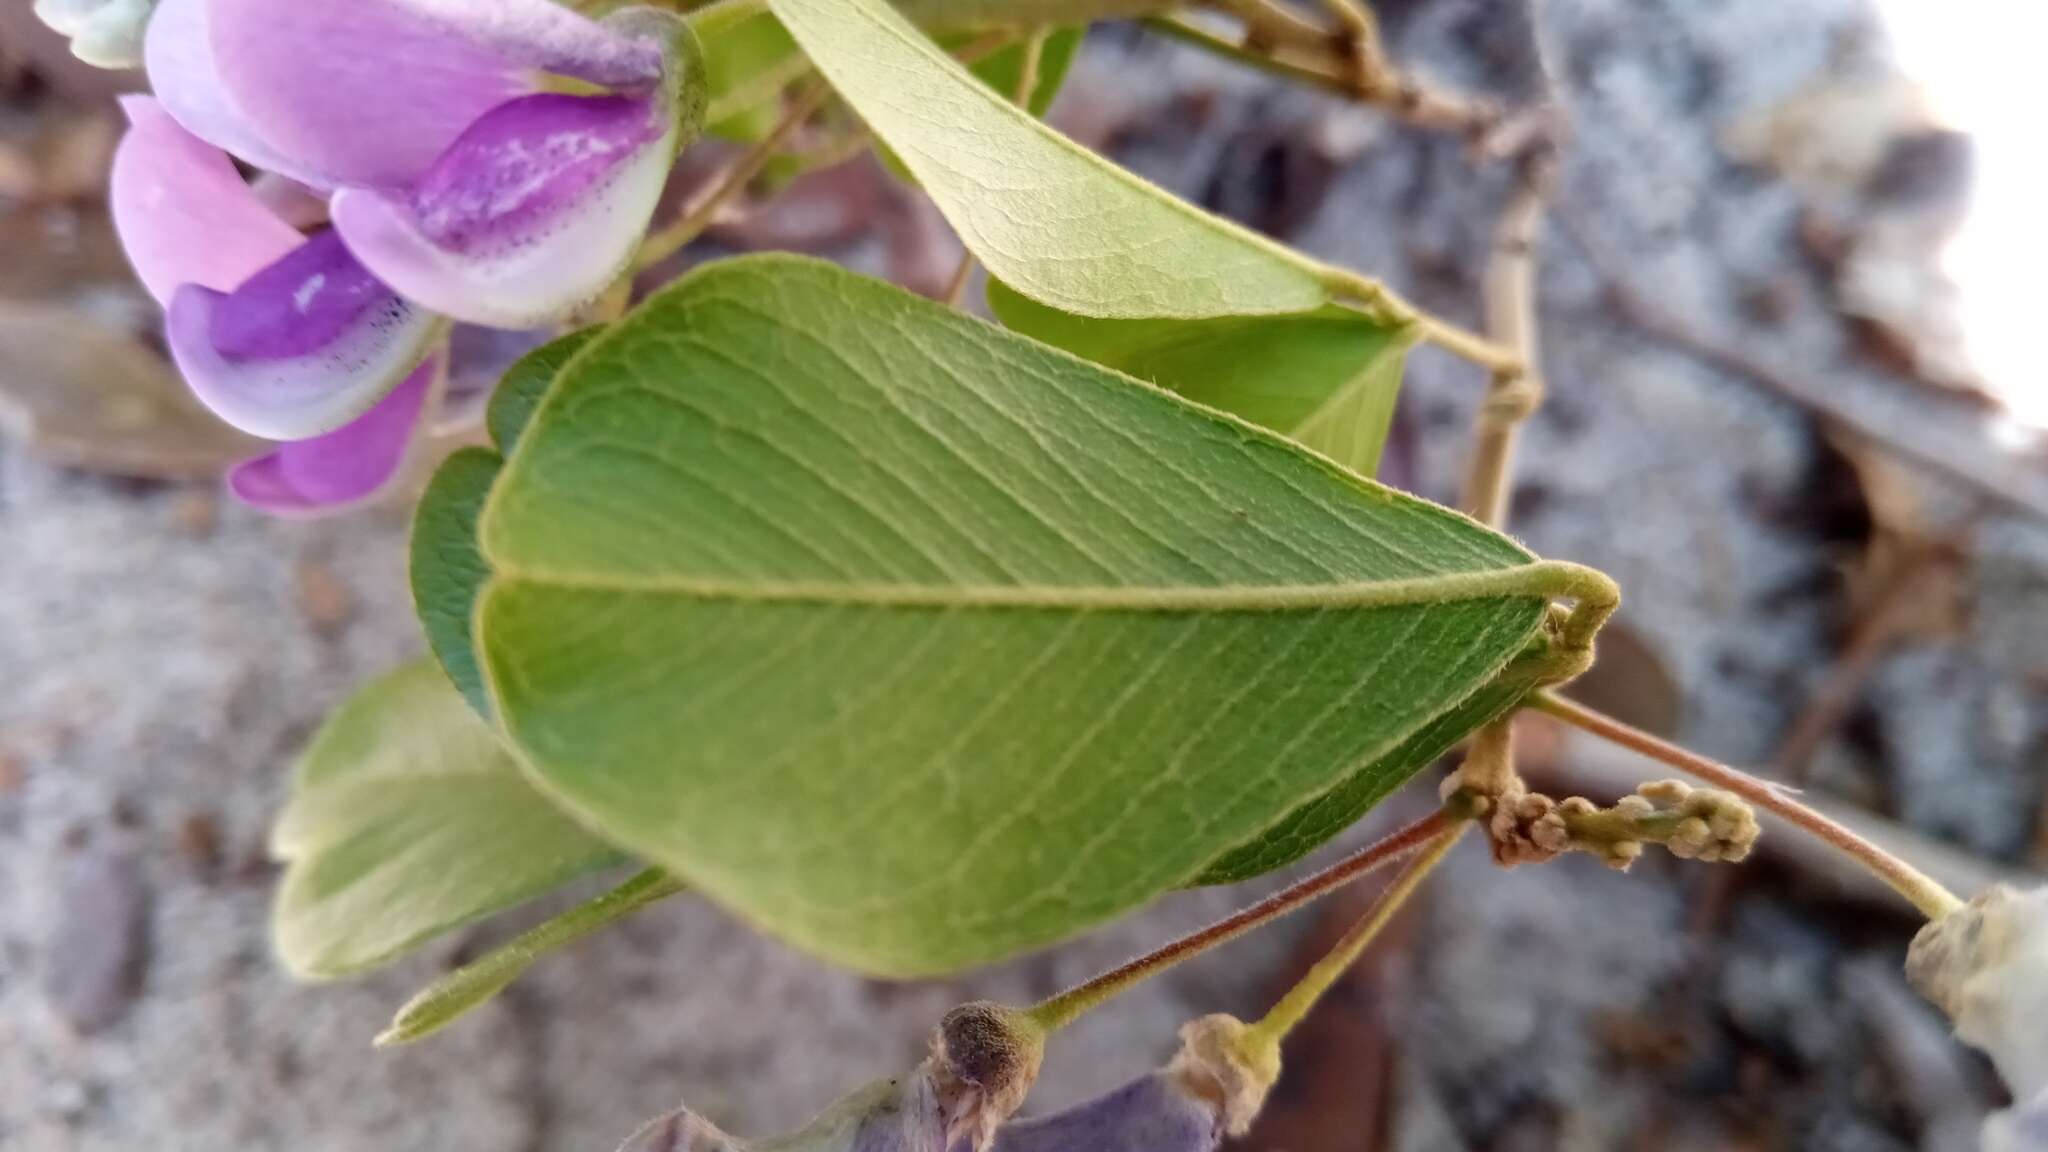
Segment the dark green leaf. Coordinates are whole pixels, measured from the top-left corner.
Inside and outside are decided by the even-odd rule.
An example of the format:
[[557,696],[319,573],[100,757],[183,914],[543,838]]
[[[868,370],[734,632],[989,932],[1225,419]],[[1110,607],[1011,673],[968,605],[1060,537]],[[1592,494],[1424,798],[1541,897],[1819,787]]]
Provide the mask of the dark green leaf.
[[592,327],[567,334],[532,351],[511,366],[492,394],[486,413],[486,426],[493,442],[501,452],[509,452],[547,389],[563,366],[602,329]]
[[897,975],[953,970],[1056,940],[1175,888],[1398,750],[1485,685],[1541,631],[1548,598],[1582,585],[1586,570],[1545,562],[1460,515],[1381,487],[1265,431],[884,285],[810,260],[760,256],[711,264],[656,296],[586,349],[557,379],[494,489],[479,530],[493,572],[480,612],[479,646],[499,716],[525,761],[592,826],[777,934],[851,966]]
[[504,460],[495,451],[472,447],[453,453],[433,475],[416,509],[410,545],[409,574],[416,608],[433,655],[456,688],[482,718],[490,718],[490,704],[474,654],[471,632],[475,604],[490,570],[477,544],[476,527],[483,504]]

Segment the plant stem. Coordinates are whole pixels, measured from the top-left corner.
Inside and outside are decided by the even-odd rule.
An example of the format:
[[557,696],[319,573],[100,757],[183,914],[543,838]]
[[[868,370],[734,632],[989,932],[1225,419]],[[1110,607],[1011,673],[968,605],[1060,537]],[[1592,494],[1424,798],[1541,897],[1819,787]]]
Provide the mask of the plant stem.
[[434,1033],[502,991],[542,955],[579,940],[647,906],[686,890],[684,884],[660,869],[648,867],[610,891],[524,933],[474,961],[434,981],[399,1009],[389,1027],[373,1041],[379,1047],[410,1043]]
[[1362,309],[1391,323],[1411,326],[1419,337],[1496,374],[1519,374],[1524,368],[1517,351],[1489,337],[1475,333],[1432,315],[1405,300],[1385,285],[1367,276],[1338,266],[1317,264],[1316,272],[1326,288],[1333,294],[1356,302]]
[[1440,864],[1464,833],[1466,826],[1460,822],[1438,833],[1401,870],[1360,919],[1345,934],[1334,947],[1258,1021],[1251,1025],[1250,1036],[1253,1043],[1277,1045],[1309,1012],[1320,998],[1334,985],[1397,914],[1429,874]]
[[1341,94],[1348,94],[1352,90],[1342,75],[1320,65],[1304,63],[1266,51],[1254,48],[1216,33],[1183,17],[1167,15],[1142,18],[1139,23],[1150,30],[1246,65],[1298,82]]
[[1270,48],[1287,45],[1316,49],[1325,48],[1332,42],[1332,32],[1271,0],[1210,0],[1209,7],[1238,19],[1244,24],[1247,44]]
[[1381,54],[1378,24],[1371,11],[1359,0],[1322,0],[1323,5],[1342,30],[1342,37],[1361,60],[1377,60]]
[[949,279],[944,298],[947,304],[956,309],[963,308],[967,289],[977,260],[971,251],[964,250]]
[[1287,914],[1325,894],[1424,845],[1453,825],[1453,819],[1440,810],[1408,825],[1243,910],[1052,997],[1027,1010],[1030,1018],[1048,1032],[1056,1031],[1102,1003],[1185,960],[1226,943],[1251,930]]
[[1728,791],[1814,835],[1856,861],[1904,897],[1932,921],[1963,907],[1963,902],[1936,881],[1850,829],[1803,804],[1769,782],[1674,745],[1575,702],[1544,690],[1532,694],[1527,705],[1591,734],[1665,764]]
[[722,208],[738,195],[792,136],[830,97],[833,89],[821,79],[809,83],[767,135],[729,163],[687,202],[675,220],[649,235],[642,244],[635,266],[643,270],[667,259],[702,234],[715,221]]
[[1210,6],[1236,16],[1246,24],[1244,41],[1234,41],[1178,16],[1145,17],[1141,23],[1168,36],[1240,62],[1378,108],[1395,119],[1424,130],[1449,133],[1465,140],[1484,155],[1495,151],[1490,142],[1508,123],[1507,111],[1497,101],[1431,86],[1393,67],[1382,53],[1371,13],[1347,0],[1324,0],[1328,8],[1353,8],[1365,18],[1344,14],[1342,31],[1325,30],[1288,13],[1286,26],[1268,16],[1247,14],[1257,6],[1226,2]]
[[1514,350],[1520,366],[1514,371],[1496,370],[1482,404],[1464,499],[1465,509],[1479,521],[1496,526],[1503,524],[1511,491],[1515,451],[1521,430],[1542,396],[1534,307],[1535,250],[1556,168],[1556,155],[1550,147],[1539,147],[1525,154],[1518,163],[1518,181],[1498,221],[1484,284],[1484,304],[1489,334],[1497,343]]

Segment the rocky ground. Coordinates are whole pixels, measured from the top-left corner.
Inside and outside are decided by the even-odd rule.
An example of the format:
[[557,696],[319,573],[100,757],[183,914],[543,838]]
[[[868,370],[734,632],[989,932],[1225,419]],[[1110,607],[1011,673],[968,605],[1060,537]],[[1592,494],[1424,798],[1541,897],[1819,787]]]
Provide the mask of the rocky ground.
[[[109,406],[51,415],[50,374],[126,380],[105,364],[53,361],[62,334],[147,324],[92,198],[110,121],[92,84],[28,61],[10,16],[0,171],[0,414],[0,682],[0,1146],[30,1152],[156,1148],[599,1150],[682,1097],[742,1133],[790,1124],[852,1085],[908,1064],[931,1020],[959,998],[1037,996],[1234,905],[1244,893],[1193,893],[1066,948],[946,985],[887,986],[823,969],[690,900],[675,900],[544,964],[477,1018],[416,1049],[377,1053],[366,1042],[413,987],[490,937],[450,941],[370,980],[319,988],[292,985],[268,958],[264,922],[274,871],[261,849],[294,750],[349,686],[420,649],[403,577],[401,511],[306,525],[266,520],[215,501],[207,481],[115,479],[104,472],[188,473],[224,449],[201,433],[145,460]],[[1528,435],[1512,525],[1541,552],[1602,566],[1628,590],[1599,702],[1722,758],[1800,765],[1816,790],[1964,849],[1985,869],[2038,866],[2048,719],[2048,532],[2040,516],[1899,470],[1890,454],[1840,434],[1844,422],[2024,477],[2042,461],[2001,461],[1972,402],[1929,380],[1939,350],[1843,310],[1861,238],[1909,233],[1952,209],[1954,142],[1897,117],[1874,128],[1820,116],[1819,145],[1781,129],[1751,164],[1759,114],[1825,82],[1883,84],[1885,46],[1861,0],[1553,0],[1541,23],[1576,131],[1560,194],[1565,224],[1541,248],[1541,322],[1552,395]],[[1999,1089],[1896,974],[1912,924],[1884,906],[1830,897],[1808,864],[1775,855],[1732,879],[1652,861],[1624,878],[1578,860],[1505,874],[1470,853],[1434,882],[1422,907],[1298,1039],[1287,1084],[1247,1147],[1278,1149],[1967,1149]],[[1469,321],[1502,176],[1475,170],[1455,146],[1124,29],[1092,39],[1059,116],[1148,175]],[[1192,965],[1081,1025],[1053,1049],[1038,1101],[1069,1102],[1150,1065],[1191,1015],[1257,1008],[1357,907],[1342,902]],[[1492,0],[1401,0],[1378,5],[1398,57],[1446,82],[1525,99],[1534,83],[1526,22]],[[1453,498],[1481,381],[1469,367],[1417,353],[1387,478],[1439,499]],[[899,270],[950,269],[952,254],[902,197],[842,176],[799,222],[819,244],[881,224],[890,242],[846,249]],[[1719,353],[1729,349],[1788,374],[1835,410],[1827,421]],[[1572,781],[1583,748],[1540,730],[1528,742],[1554,779]],[[1644,330],[1630,300],[1678,315],[1702,350]],[[1877,159],[1812,173],[1786,161],[1831,146]],[[1798,738],[1826,684],[1844,684],[1844,706]]]

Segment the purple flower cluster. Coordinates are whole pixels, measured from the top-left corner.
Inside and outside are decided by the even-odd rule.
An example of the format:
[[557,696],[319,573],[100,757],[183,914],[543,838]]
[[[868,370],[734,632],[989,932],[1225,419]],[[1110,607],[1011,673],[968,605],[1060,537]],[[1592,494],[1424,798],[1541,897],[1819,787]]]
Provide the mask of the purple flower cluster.
[[1183,1026],[1181,1048],[1169,1064],[1092,1100],[1033,1120],[1009,1120],[1037,1072],[1037,1052],[1029,1056],[1028,1075],[1013,1076],[999,1091],[963,1091],[959,1059],[949,1060],[945,1044],[908,1075],[871,1084],[841,1099],[796,1132],[759,1142],[734,1137],[685,1107],[646,1123],[620,1146],[617,1152],[1216,1152],[1226,1137],[1246,1134],[1279,1072],[1277,1047],[1268,1051],[1239,1020],[1216,1014]]
[[442,391],[450,322],[526,330],[562,320],[629,268],[692,118],[684,97],[686,31],[676,16],[637,7],[594,21],[549,0],[162,0],[149,23],[143,53],[154,96],[127,100],[130,128],[116,156],[111,197],[117,228],[140,279],[166,310],[167,344],[193,392],[228,424],[278,443],[276,450],[234,468],[228,485],[246,503],[284,514],[313,515],[370,498],[395,476]]

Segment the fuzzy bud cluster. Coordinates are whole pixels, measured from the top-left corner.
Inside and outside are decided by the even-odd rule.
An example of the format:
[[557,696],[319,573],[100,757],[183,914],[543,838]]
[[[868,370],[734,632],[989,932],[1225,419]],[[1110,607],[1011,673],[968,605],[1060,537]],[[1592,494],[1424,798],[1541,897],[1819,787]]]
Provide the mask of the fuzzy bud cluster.
[[1593,855],[1617,870],[1626,870],[1643,854],[1645,843],[1661,843],[1678,859],[1739,862],[1750,854],[1761,830],[1751,808],[1738,797],[1720,790],[1695,788],[1676,779],[1649,783],[1606,809],[1581,796],[1559,800],[1528,790],[1517,777],[1503,782],[1495,795],[1476,793],[1460,772],[1445,782],[1446,799],[1456,796],[1485,825],[1496,861],[1506,867],[1544,862],[1571,851]]
[[142,62],[145,31],[152,12],[153,0],[37,0],[34,11],[44,23],[70,39],[72,53],[87,64],[110,69],[137,68]]

